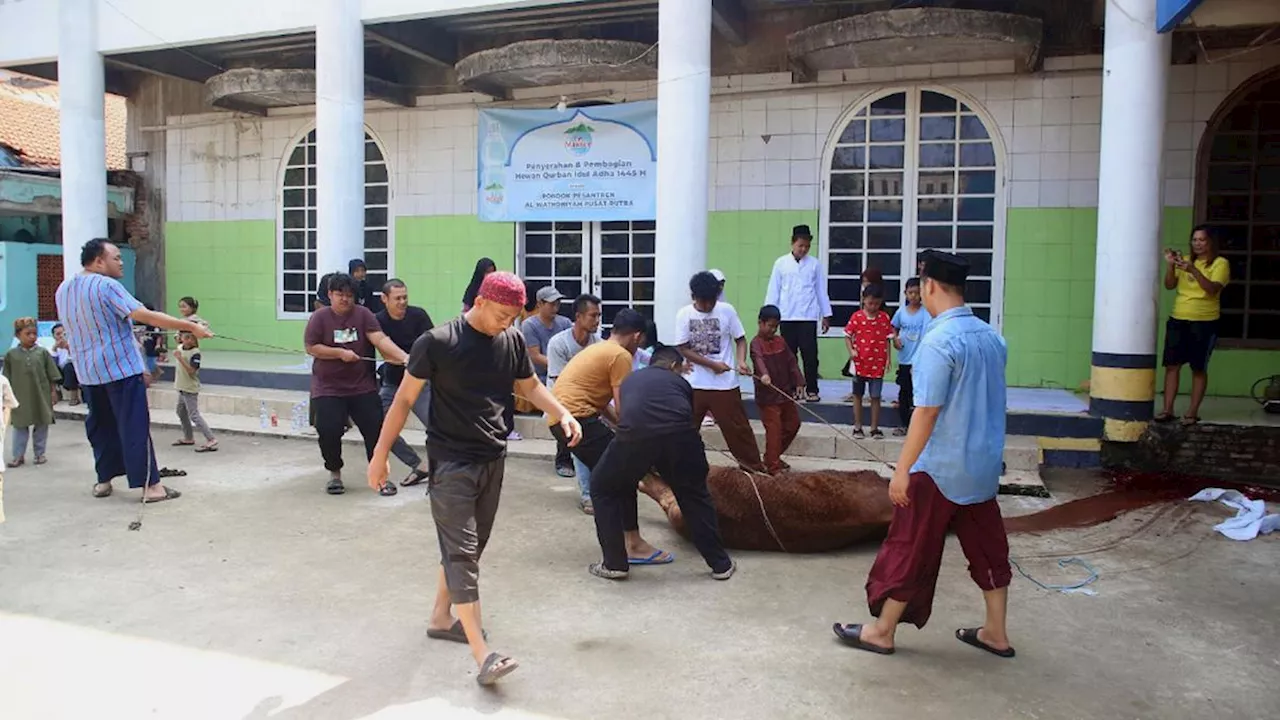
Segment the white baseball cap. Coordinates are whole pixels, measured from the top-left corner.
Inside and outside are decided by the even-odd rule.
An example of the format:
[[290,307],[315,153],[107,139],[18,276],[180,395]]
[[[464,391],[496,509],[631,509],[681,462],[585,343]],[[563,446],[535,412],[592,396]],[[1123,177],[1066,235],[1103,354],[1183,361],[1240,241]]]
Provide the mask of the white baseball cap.
[[717,269],[712,269],[708,272],[719,282],[725,282],[726,278],[724,274],[721,270]]

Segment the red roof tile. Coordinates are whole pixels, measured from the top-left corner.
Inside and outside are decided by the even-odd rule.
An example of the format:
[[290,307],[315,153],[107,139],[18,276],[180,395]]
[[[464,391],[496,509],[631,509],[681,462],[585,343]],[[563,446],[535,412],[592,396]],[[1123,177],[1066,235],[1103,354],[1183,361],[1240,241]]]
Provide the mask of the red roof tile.
[[[51,85],[37,89],[20,88],[4,82],[4,78],[0,75],[0,143],[17,150],[23,163],[34,166],[58,167],[60,163],[59,111],[57,85]],[[113,95],[105,95],[106,148],[106,164],[108,169],[122,169],[126,167],[125,132],[126,115],[125,98]]]

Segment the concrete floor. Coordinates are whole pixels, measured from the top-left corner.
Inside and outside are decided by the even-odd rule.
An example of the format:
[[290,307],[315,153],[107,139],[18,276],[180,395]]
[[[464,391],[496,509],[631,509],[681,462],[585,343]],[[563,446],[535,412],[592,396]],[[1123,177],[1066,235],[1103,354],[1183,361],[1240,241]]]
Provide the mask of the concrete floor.
[[[148,508],[140,533],[125,529],[139,508],[121,481],[110,499],[90,498],[91,460],[78,423],[62,422],[52,432],[49,466],[11,470],[5,477],[7,524],[0,526],[0,704],[5,718],[564,718],[1199,718],[1270,717],[1280,701],[1280,628],[1274,623],[1276,538],[1234,544],[1209,531],[1221,512],[1209,506],[1167,506],[1135,513],[1098,528],[1010,540],[1027,571],[1051,583],[1075,579],[1045,555],[1084,555],[1101,573],[1094,597],[1047,592],[1015,577],[1010,618],[1017,660],[990,657],[953,640],[953,628],[981,622],[980,600],[952,540],[931,625],[901,630],[898,655],[884,658],[843,648],[831,636],[830,623],[865,618],[863,585],[874,547],[814,557],[739,553],[740,573],[728,583],[712,582],[690,546],[670,532],[654,504],[642,503],[642,528],[652,541],[677,552],[675,566],[638,569],[626,583],[601,582],[583,571],[598,556],[590,520],[577,512],[570,486],[540,461],[510,460],[500,522],[482,568],[486,624],[495,647],[523,662],[496,692],[479,689],[465,648],[423,637],[437,555],[428,508],[420,489],[385,500],[362,488],[356,472],[346,497],[326,497],[315,445],[299,441],[227,437],[219,454],[196,455],[170,448],[168,434],[156,436],[163,464],[191,472],[173,483],[185,497]],[[1044,501],[1008,498],[1010,512]],[[1051,477],[1064,498],[1080,488]]]

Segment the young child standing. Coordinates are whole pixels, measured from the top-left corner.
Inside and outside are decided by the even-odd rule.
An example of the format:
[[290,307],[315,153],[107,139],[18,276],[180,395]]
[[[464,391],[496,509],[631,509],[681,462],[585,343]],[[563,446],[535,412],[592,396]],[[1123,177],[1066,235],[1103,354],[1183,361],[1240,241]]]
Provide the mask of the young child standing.
[[920,278],[914,277],[907,281],[905,291],[906,304],[898,309],[893,316],[892,326],[898,332],[893,344],[899,352],[896,379],[899,389],[898,408],[901,426],[894,430],[894,435],[906,436],[914,406],[913,395],[912,364],[918,345],[931,318],[927,310],[923,308],[921,300]]
[[80,404],[80,386],[74,368],[74,362],[67,338],[65,327],[60,323],[53,325],[54,347],[53,356],[62,378],[61,387],[65,392],[64,399],[68,400],[68,405],[75,406]]
[[198,374],[201,362],[201,356],[198,339],[191,333],[184,332],[177,335],[179,346],[171,353],[176,363],[175,388],[178,392],[177,414],[182,425],[183,437],[173,443],[174,447],[195,445],[193,429],[199,429],[206,440],[205,444],[195,448],[195,452],[212,452],[218,449],[217,440],[199,412],[198,403],[198,396],[201,386]]
[[3,374],[10,382],[19,407],[12,415],[13,437],[12,459],[8,464],[10,468],[25,464],[25,454],[29,438],[33,439],[34,464],[39,465],[46,463],[46,449],[49,425],[53,423],[53,408],[57,401],[56,388],[62,378],[51,354],[37,344],[37,320],[31,316],[15,320],[14,329],[19,345],[9,350],[5,356]]
[[865,437],[862,425],[862,398],[865,392],[870,394],[871,422],[870,436],[875,439],[884,437],[878,426],[883,379],[888,363],[889,346],[895,334],[889,316],[882,311],[883,291],[879,285],[870,285],[863,289],[860,309],[853,314],[845,328],[846,342],[854,370],[853,392],[854,424],[853,437],[858,438]]
[[764,460],[766,471],[772,474],[789,469],[789,465],[781,459],[797,435],[801,425],[797,404],[788,398],[803,398],[804,379],[800,372],[796,356],[787,343],[777,332],[782,318],[780,309],[773,305],[764,305],[758,313],[758,335],[750,342],[750,353],[754,369],[755,398],[766,433],[766,447]]

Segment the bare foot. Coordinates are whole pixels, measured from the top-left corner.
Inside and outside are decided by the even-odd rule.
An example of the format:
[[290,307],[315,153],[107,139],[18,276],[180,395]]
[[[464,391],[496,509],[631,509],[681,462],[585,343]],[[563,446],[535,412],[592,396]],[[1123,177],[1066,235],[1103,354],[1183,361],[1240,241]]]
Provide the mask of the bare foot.
[[858,638],[864,643],[887,649],[894,649],[894,638],[892,634],[887,634],[883,633],[877,628],[875,624],[863,624]]
[[659,550],[653,546],[642,538],[633,541],[627,541],[626,546],[628,556],[634,558],[648,558]]
[[998,639],[984,627],[978,629],[977,634],[979,640],[989,646],[997,650],[1006,650],[1010,648],[1010,644],[1007,635]]
[[149,485],[144,492],[144,497],[149,500],[165,498],[167,495],[166,489],[164,485],[160,483],[154,483],[156,484]]

